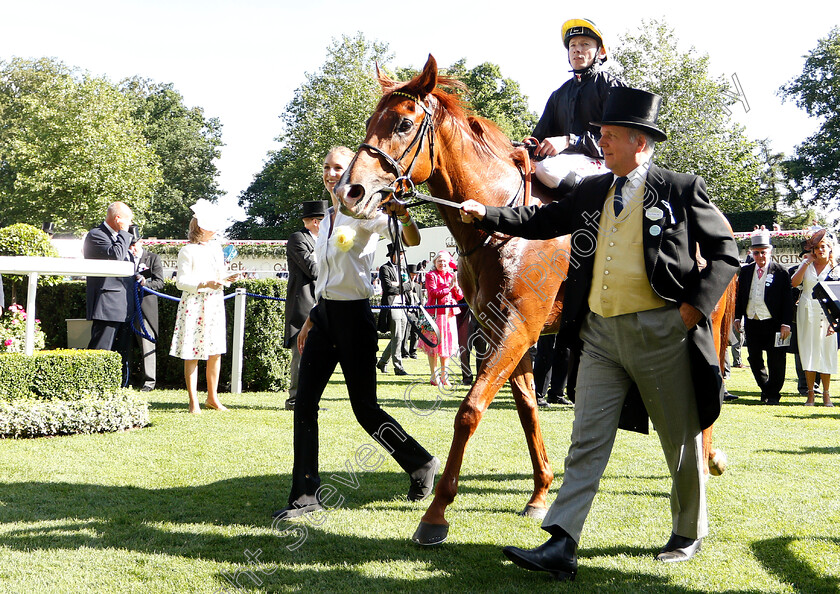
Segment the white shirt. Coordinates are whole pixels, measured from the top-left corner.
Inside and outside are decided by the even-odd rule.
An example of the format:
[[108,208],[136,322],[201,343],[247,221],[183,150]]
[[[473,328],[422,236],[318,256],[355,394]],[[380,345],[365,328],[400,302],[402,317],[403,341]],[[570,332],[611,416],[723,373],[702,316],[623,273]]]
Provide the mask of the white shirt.
[[[375,254],[380,235],[387,235],[389,217],[382,212],[372,219],[356,219],[336,211],[332,229],[329,214],[323,219],[315,245],[315,254],[318,265],[318,275],[315,286],[316,299],[322,298],[341,301],[367,299],[374,295],[371,273]],[[351,245],[347,251],[343,251],[336,245],[338,237],[349,229],[355,232]]]
[[[622,189],[622,202],[625,208],[628,206],[628,201],[632,199],[636,192],[637,188],[645,184],[647,175],[650,165],[650,159],[638,166],[626,176],[627,180]],[[620,176],[614,174],[613,186]],[[642,201],[644,198],[644,193],[642,193]],[[633,208],[638,205],[633,204]]]

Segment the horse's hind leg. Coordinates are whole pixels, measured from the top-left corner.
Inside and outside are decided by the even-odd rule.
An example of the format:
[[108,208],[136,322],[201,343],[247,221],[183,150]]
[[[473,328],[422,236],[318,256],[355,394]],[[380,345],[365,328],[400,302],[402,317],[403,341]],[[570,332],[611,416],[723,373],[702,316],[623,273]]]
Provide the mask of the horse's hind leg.
[[549,463],[537,412],[536,397],[533,386],[533,374],[530,356],[526,353],[512,374],[510,380],[514,398],[522,427],[525,434],[534,473],[534,489],[530,499],[521,513],[526,516],[541,519],[545,516],[547,509],[546,495],[553,480],[553,473]]

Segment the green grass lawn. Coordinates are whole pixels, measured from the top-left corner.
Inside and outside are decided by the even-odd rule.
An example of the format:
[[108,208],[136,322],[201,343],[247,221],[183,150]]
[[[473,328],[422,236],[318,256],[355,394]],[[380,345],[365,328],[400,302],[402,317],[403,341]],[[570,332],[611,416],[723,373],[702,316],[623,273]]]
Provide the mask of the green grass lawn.
[[[425,591],[517,592],[535,589],[586,592],[838,592],[840,584],[840,408],[804,407],[792,380],[786,384],[782,407],[761,406],[749,369],[736,369],[727,387],[742,398],[726,405],[715,430],[715,444],[727,452],[730,467],[723,476],[709,479],[707,490],[711,532],[697,558],[685,564],[659,565],[652,558],[670,534],[669,479],[657,438],[621,432],[581,539],[579,574],[574,584],[555,584],[547,575],[523,571],[506,560],[500,550],[503,545],[536,546],[547,538],[536,521],[517,516],[533,489],[530,462],[509,389],[500,392],[468,447],[458,496],[447,515],[451,525],[449,540],[439,547],[421,548],[409,540],[427,504],[404,501],[409,479],[389,457],[377,471],[361,471],[354,456],[372,441],[354,421],[339,373],[325,393],[321,423],[321,480],[334,486],[339,507],[319,517],[272,526],[271,513],[286,504],[292,461],[292,413],[282,410],[285,394],[259,393],[222,396],[230,411],[188,415],[185,390],[150,392],[151,427],[124,433],[26,440],[0,440],[0,592],[186,592],[249,591],[334,592]],[[406,406],[405,393],[417,408],[432,408],[437,388],[427,385],[425,360],[407,361],[410,377],[380,376],[380,402],[429,450],[445,461],[452,434],[453,417],[466,388],[444,396],[438,409],[421,416]],[[556,478],[551,498],[560,482],[574,413],[569,407],[541,411],[542,426]]]

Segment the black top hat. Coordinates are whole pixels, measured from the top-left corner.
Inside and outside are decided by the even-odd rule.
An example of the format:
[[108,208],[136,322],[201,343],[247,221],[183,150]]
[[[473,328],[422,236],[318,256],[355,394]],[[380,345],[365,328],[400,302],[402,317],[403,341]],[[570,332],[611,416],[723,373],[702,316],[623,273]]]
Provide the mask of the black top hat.
[[42,225],[42,231],[50,235],[54,234],[55,225],[53,222],[49,221],[45,221]]
[[312,201],[306,201],[302,202],[302,211],[301,218],[319,217],[322,218],[326,216],[326,202],[322,200],[316,200]]
[[128,229],[128,232],[132,237],[131,243],[133,244],[141,238],[139,227],[135,224],[131,224]]
[[599,126],[606,125],[615,125],[629,127],[641,130],[650,135],[657,143],[667,140],[667,136],[665,132],[657,127],[656,122],[662,100],[660,96],[638,89],[626,87],[612,87],[609,92],[605,105],[602,120],[598,122],[590,122],[591,125]]
[[[392,256],[395,252],[395,247],[393,243],[389,243],[387,246],[387,254],[385,254],[389,257]],[[403,251],[402,249],[401,252]]]
[[410,275],[417,272],[417,265],[415,264],[407,264],[407,271]]

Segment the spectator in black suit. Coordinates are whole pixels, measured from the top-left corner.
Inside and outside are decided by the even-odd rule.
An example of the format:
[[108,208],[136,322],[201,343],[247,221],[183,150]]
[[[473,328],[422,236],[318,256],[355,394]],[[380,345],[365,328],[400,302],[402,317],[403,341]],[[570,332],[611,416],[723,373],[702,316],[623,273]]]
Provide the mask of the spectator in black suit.
[[136,329],[135,335],[142,352],[143,381],[140,390],[145,391],[150,391],[154,389],[156,384],[156,344],[159,334],[158,309],[158,296],[144,292],[142,287],[159,292],[164,288],[163,265],[159,256],[143,247],[143,241],[136,226],[132,226],[133,241],[130,250],[135,260],[137,274],[134,276],[139,284],[137,290],[141,305],[141,311],[144,322],[143,326],[155,342],[150,341],[143,337],[137,317],[135,324]]
[[[767,404],[778,404],[785,377],[787,346],[775,346],[777,332],[783,341],[790,336],[793,316],[793,305],[790,276],[784,267],[771,260],[772,249],[769,232],[764,229],[752,234],[750,252],[754,261],[742,267],[739,276],[735,315],[735,330],[741,330],[741,318],[745,316],[744,329],[750,367],[761,393],[761,401]],[[764,355],[767,351],[767,367],[765,367]]]
[[[128,386],[129,370],[128,366],[132,332],[130,324],[134,311],[134,275],[123,277],[102,277],[88,276],[86,280],[87,319],[92,321],[91,336],[88,349],[114,350],[121,354],[123,364],[123,386]],[[133,213],[127,205],[121,202],[115,202],[108,206],[105,221],[97,227],[89,231],[84,240],[83,253],[85,258],[118,261],[131,261],[131,256],[129,249],[132,237],[128,230],[132,223]]]
[[[394,375],[407,375],[402,363],[402,347],[407,325],[406,310],[396,307],[392,309],[380,309],[378,324],[378,332],[390,331],[391,340],[381,355],[376,367],[385,374],[389,358],[393,361]],[[389,261],[382,265],[379,270],[379,277],[382,287],[382,306],[405,306],[404,298],[411,290],[411,284],[405,264],[397,265],[403,256],[403,252],[398,252],[393,244],[389,244],[387,254]]]
[[300,352],[297,346],[297,336],[315,303],[314,288],[318,273],[317,264],[314,255],[314,249],[320,225],[326,213],[326,202],[321,200],[302,202],[302,214],[303,228],[291,235],[288,240],[286,250],[288,265],[288,279],[285,309],[285,322],[284,347],[291,349],[290,379],[289,396],[285,403],[285,410],[294,410],[298,387],[298,381],[300,361]]
[[[410,289],[406,295],[407,302],[406,305],[420,305],[423,303],[422,294],[422,286],[418,281],[418,268],[416,264],[409,264],[406,266],[409,277],[410,285]],[[417,317],[415,309],[415,315],[406,317],[414,317],[415,321],[415,325],[409,324],[406,329],[402,350],[402,354],[403,358],[408,358],[417,359],[417,342],[419,335],[419,330],[416,324]]]

